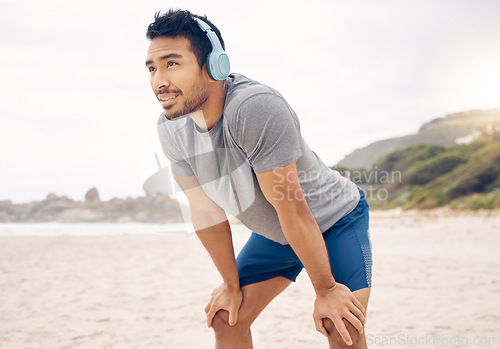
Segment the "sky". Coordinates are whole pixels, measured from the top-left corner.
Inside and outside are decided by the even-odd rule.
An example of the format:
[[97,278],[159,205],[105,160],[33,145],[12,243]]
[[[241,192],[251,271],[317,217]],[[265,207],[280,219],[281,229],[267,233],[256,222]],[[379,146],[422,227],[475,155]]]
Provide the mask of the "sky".
[[333,165],[350,152],[377,140],[415,133],[423,123],[450,113],[500,106],[500,1],[494,0],[320,0],[301,1],[259,0],[249,2],[185,0],[181,1],[33,0],[1,0],[0,21],[0,199],[17,203],[44,199],[50,192],[81,201],[89,188],[96,187],[102,199],[143,195],[142,183],[157,170],[154,152],[159,152],[161,167],[168,163],[157,146],[156,122],[161,109],[149,85],[149,75],[144,64],[149,43],[144,32],[156,12],[176,8],[189,9],[192,13],[205,14],[221,30],[231,62],[231,69],[279,90],[298,114],[304,139],[327,165]]

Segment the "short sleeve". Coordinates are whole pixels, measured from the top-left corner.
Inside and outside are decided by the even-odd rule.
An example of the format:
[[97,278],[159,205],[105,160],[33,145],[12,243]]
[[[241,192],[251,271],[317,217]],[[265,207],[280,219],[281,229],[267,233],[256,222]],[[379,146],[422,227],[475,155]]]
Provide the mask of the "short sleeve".
[[169,160],[172,168],[172,172],[177,175],[184,176],[193,176],[194,172],[188,162],[182,157],[180,152],[169,140],[167,135],[163,131],[159,126],[158,131],[159,140],[163,151],[165,155]]
[[233,124],[236,141],[246,154],[249,161],[255,173],[259,173],[275,169],[286,165],[301,157],[300,142],[300,126],[296,115],[290,107],[282,97],[272,93],[262,93],[250,97],[241,104]]

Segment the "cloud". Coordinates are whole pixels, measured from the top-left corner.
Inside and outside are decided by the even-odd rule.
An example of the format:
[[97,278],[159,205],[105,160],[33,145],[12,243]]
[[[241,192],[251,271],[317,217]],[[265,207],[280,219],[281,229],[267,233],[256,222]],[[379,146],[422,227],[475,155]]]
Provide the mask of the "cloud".
[[[97,186],[103,198],[141,194],[143,169],[155,165],[154,156],[141,145],[156,127],[156,119],[161,110],[150,91],[144,60],[148,44],[144,33],[155,12],[170,7],[189,9],[196,13],[206,13],[223,33],[233,70],[276,88],[286,97],[299,116],[306,141],[328,164],[332,164],[354,149],[377,139],[415,132],[422,123],[441,114],[481,106],[472,99],[458,98],[449,93],[454,82],[468,83],[458,78],[463,70],[473,80],[474,65],[498,62],[499,55],[493,50],[500,35],[499,6],[498,1],[399,1],[395,0],[350,2],[313,0],[306,3],[295,1],[257,1],[238,4],[227,1],[204,2],[200,0],[178,2],[96,1],[4,1],[0,15],[0,96],[0,157],[3,171],[0,197],[23,201],[43,198],[50,191],[81,199],[88,187]],[[143,160],[136,161],[137,149],[143,149]],[[476,57],[471,62],[459,57]]]

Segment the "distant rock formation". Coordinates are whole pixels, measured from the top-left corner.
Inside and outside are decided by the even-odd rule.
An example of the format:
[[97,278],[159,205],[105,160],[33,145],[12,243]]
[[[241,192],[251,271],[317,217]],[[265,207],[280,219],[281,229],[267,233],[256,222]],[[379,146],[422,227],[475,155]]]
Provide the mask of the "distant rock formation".
[[52,193],[47,195],[45,200],[19,204],[14,204],[9,200],[0,201],[0,222],[63,222],[67,223],[80,222],[153,222],[158,223],[179,222],[183,221],[179,202],[165,195],[139,197],[135,198],[129,197],[125,199],[114,198],[106,202],[101,201],[96,188],[92,188],[86,193],[84,202],[74,201],[65,196],[60,197]]
[[101,202],[98,192],[96,188],[92,188],[86,193],[85,198],[85,202],[88,203],[97,203]]

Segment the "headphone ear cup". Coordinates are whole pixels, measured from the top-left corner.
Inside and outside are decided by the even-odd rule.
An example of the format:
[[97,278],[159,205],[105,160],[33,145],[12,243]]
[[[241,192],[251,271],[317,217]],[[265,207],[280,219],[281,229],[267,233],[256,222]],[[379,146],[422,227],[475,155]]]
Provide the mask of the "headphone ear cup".
[[208,54],[206,62],[207,71],[211,78],[215,80],[222,80],[226,79],[229,75],[230,71],[230,64],[229,59],[225,51],[213,51]]
[[193,16],[193,18],[201,29],[206,35],[211,43],[212,49],[210,53],[207,56],[205,63],[207,71],[210,77],[214,80],[222,80],[226,79],[229,75],[230,71],[230,64],[229,59],[222,46],[217,36],[214,32],[209,25],[199,18]]

